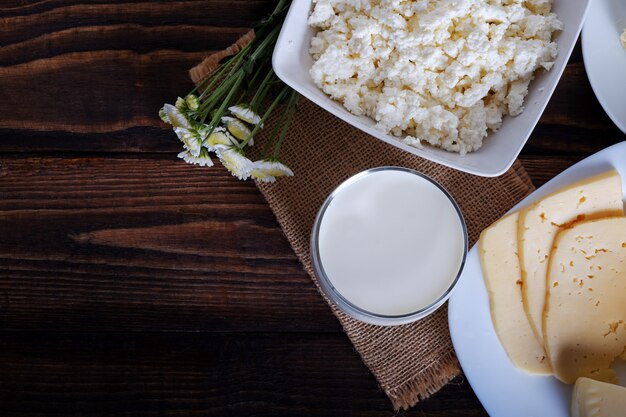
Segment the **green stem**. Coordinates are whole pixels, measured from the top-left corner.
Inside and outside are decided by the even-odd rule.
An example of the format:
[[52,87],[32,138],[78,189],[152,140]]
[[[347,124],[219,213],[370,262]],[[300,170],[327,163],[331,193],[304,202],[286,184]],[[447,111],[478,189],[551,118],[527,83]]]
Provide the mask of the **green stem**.
[[226,79],[221,83],[211,95],[203,104],[201,108],[198,112],[199,116],[201,117],[200,122],[203,124],[210,112],[218,102],[220,102],[225,95],[234,91],[236,83],[239,78],[243,78],[243,72],[241,72],[235,77],[230,77]]
[[[202,92],[199,98],[202,98],[215,82],[220,79],[221,74],[230,66],[233,56],[229,56],[224,63],[220,64],[218,68],[212,72],[209,76],[195,86],[193,90],[188,94],[192,94],[202,88]],[[207,82],[210,82],[208,86]]]
[[258,104],[261,104],[264,98],[266,93],[261,93],[267,89],[269,80],[274,74],[273,68],[270,68],[267,74],[261,82],[255,94],[251,100],[250,104],[253,109],[257,108]]
[[196,87],[196,89],[202,87],[203,91],[199,98],[202,99],[213,87],[219,81],[224,79],[223,74],[226,70],[231,68],[232,62],[236,55],[228,58],[226,62],[220,65],[218,69],[208,78],[203,82]]
[[273,140],[276,136],[279,128],[280,127],[280,123],[275,123],[275,124],[270,135],[269,134],[269,138],[266,142],[261,153],[261,159],[263,160],[267,159],[267,156],[270,146],[274,144]]
[[[212,75],[209,84],[205,87],[200,99],[204,98],[215,84],[221,80],[222,82],[215,91],[212,92],[206,100],[202,103],[201,107],[197,112],[203,115],[202,122],[206,119],[207,115],[210,110],[221,97],[223,94],[223,88],[239,69],[240,70],[244,59],[249,62],[254,62],[268,45],[274,43],[280,29],[279,25],[272,30],[269,36],[264,39],[251,55],[247,56],[252,44],[250,42],[243,48],[232,58],[235,62],[222,65],[216,73]],[[230,71],[222,78],[221,76],[230,66]]]
[[267,32],[275,25],[281,26],[287,11],[290,6],[291,0],[280,0],[274,9],[272,13],[255,28],[256,36],[256,40],[265,38]]
[[218,122],[221,118],[225,112],[226,108],[229,106],[233,96],[239,87],[243,79],[244,74],[241,72],[236,76],[235,81],[233,86],[224,100],[221,104],[214,116],[213,116],[209,125],[210,129],[206,136],[211,135],[215,128]]
[[284,122],[282,130],[272,156],[273,158],[277,158],[280,151],[280,149],[295,115],[296,111],[296,105],[299,94],[294,90],[292,90],[287,105],[287,112],[288,114]]
[[256,124],[254,128],[244,141],[241,143],[240,148],[243,149],[248,143],[251,139],[260,129],[263,124],[278,104],[284,97],[289,91],[290,87],[285,86],[269,107],[261,118],[260,122]]
[[279,13],[280,13],[288,2],[290,3],[291,0],[279,0],[279,1],[275,8],[270,17]]
[[[251,47],[251,43],[248,43],[236,54],[228,59],[226,63],[220,65],[220,69],[210,76],[210,83],[205,87],[201,96],[200,95],[201,100],[206,94],[208,94],[215,84],[219,82],[223,82],[230,79],[233,74],[239,69],[241,64],[245,57],[248,53]],[[226,70],[230,70],[226,75],[222,75]]]
[[[236,54],[228,58],[226,62],[220,65],[218,69],[204,82],[194,88],[190,94],[196,91],[202,86],[203,91],[199,98],[202,101],[201,108],[196,112],[202,116],[202,123],[206,118],[208,113],[218,100],[219,86],[215,91],[210,92],[218,82],[227,80],[233,76],[241,67],[244,61],[251,62],[254,66],[254,61],[258,59],[268,46],[273,47],[280,31],[283,19],[278,19],[280,14],[285,11],[292,0],[280,0],[275,8],[256,35],[254,39],[246,45]],[[269,35],[265,34],[269,29]],[[249,54],[252,49],[253,53]],[[224,75],[228,70],[228,74]]]
[[260,63],[258,68],[250,79],[248,83],[248,89],[251,90],[255,89],[256,86],[261,75],[266,73],[267,71],[266,67],[267,65],[267,60],[264,60],[264,61]]
[[281,29],[281,25],[278,25],[272,29],[272,30],[262,41],[256,48],[247,61],[253,62],[264,52],[265,48],[269,45],[274,45],[277,38],[279,34]]

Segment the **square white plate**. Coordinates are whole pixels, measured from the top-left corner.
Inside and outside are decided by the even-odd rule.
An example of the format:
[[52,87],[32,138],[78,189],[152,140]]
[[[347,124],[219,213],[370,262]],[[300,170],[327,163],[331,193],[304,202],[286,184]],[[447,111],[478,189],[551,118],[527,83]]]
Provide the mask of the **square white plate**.
[[528,95],[525,100],[525,111],[517,117],[506,117],[499,131],[491,134],[486,138],[482,148],[475,152],[462,157],[457,154],[432,147],[419,149],[403,144],[395,137],[374,129],[374,120],[368,117],[352,115],[339,103],[331,99],[317,87],[308,73],[314,61],[309,53],[310,42],[315,33],[314,29],[308,26],[307,21],[312,5],[312,0],[294,0],[284,23],[273,54],[273,67],[279,78],[307,98],[328,111],[356,127],[377,138],[413,154],[462,171],[477,175],[490,177],[503,174],[512,164],[532,132],[551,96],[566,65],[578,37],[586,13],[591,0],[555,0],[553,10],[564,24],[564,30],[556,36],[559,54],[553,68],[548,72],[541,72],[530,85]]

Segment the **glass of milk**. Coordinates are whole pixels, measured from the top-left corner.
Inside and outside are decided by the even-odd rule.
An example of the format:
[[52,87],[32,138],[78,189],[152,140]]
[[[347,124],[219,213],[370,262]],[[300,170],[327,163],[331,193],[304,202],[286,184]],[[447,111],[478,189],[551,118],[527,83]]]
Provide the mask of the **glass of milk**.
[[468,248],[467,230],[463,217],[457,205],[447,191],[432,179],[414,170],[398,167],[379,167],[362,172],[350,178],[337,187],[326,200],[317,214],[311,237],[311,256],[314,269],[323,292],[336,306],[349,315],[364,322],[381,325],[397,325],[412,322],[433,312],[447,300],[462,271]]

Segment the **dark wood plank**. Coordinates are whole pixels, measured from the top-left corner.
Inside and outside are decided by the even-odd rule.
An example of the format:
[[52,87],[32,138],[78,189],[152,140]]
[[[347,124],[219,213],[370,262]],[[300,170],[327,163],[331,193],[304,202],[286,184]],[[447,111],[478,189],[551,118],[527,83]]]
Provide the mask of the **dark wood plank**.
[[102,330],[266,330],[339,331],[338,325],[288,245],[270,210],[252,183],[238,181],[222,168],[200,169],[188,165],[172,156],[152,158],[64,158],[0,157],[0,303],[0,328],[81,330],[97,327]]
[[549,155],[575,155],[584,156],[598,151],[616,143],[626,140],[626,135],[617,128],[606,114],[595,96],[587,78],[582,62],[575,62],[568,65],[540,121],[523,150],[522,154]]
[[[332,415],[391,416],[390,404],[343,334],[335,333],[299,334],[256,334],[180,333],[176,334],[74,333],[37,333],[3,332],[0,338],[0,416],[31,417],[46,415],[81,416],[251,416],[327,416]],[[459,417],[486,416],[468,384],[460,376],[433,397],[403,415],[410,416],[438,416]]]
[[[78,52],[7,67],[0,67],[0,93],[5,98],[1,108],[3,116],[0,120],[0,128],[9,129],[41,131],[65,131],[83,133],[115,132],[139,126],[157,127],[161,125],[156,112],[160,106],[156,103],[168,100],[192,88],[186,70],[205,56],[203,52],[185,53],[164,50],[143,54],[127,51]],[[23,150],[29,145],[26,141],[19,148]],[[74,150],[81,149],[79,140]],[[11,132],[1,132],[3,137]],[[43,86],[40,90],[32,86]],[[164,79],[164,74],[171,74]]]
[[537,187],[539,187],[563,171],[584,158],[584,156],[554,156],[532,155],[521,155],[520,160],[530,177],[533,183]]
[[[158,26],[195,25],[225,27],[250,27],[266,13],[271,11],[272,0],[190,0],[173,2],[169,1],[114,2],[100,1],[41,1],[30,6],[14,7],[3,5],[0,9],[0,16],[4,23],[0,28],[1,46],[19,42],[39,36],[47,36],[70,28],[92,26],[136,23],[146,26]],[[197,39],[198,44],[203,39]]]
[[178,25],[148,26],[135,22],[129,23],[84,26],[72,27],[55,32],[13,43],[8,43],[0,49],[0,66],[13,66],[39,60],[48,59],[70,53],[122,50],[134,52],[138,54],[145,54],[162,50],[176,50],[182,53],[195,52],[207,53],[211,50],[218,50],[228,47],[233,41],[250,29],[246,27],[220,27],[182,24]]
[[[107,151],[130,150],[128,141],[117,142],[116,138],[135,134],[134,129],[141,127],[144,138],[154,136],[154,130],[162,126],[156,114],[163,102],[175,100],[177,95],[183,95],[193,87],[187,75],[189,69],[213,51],[227,47],[270,10],[273,2],[269,0],[207,0],[178,2],[160,1],[117,4],[73,4],[69,2],[42,2],[20,7],[15,5],[0,9],[0,78],[0,94],[3,98],[0,108],[0,151],[19,151],[42,148],[38,141],[41,132],[64,132],[86,134],[113,133]],[[72,142],[63,141],[56,145],[54,133],[47,141],[46,149],[67,150],[94,150],[95,143],[108,143],[97,135],[90,140],[78,138]],[[169,142],[158,139],[163,134],[157,133],[155,142],[145,142],[133,148],[140,151],[171,150]],[[34,140],[27,139],[25,134],[33,134]]]
[[[119,131],[98,133],[83,133],[59,131],[38,131],[15,128],[16,129],[0,129],[0,153],[15,153],[30,154],[34,153],[61,154],[96,154],[105,155],[139,153],[160,153],[172,156],[180,152],[181,144],[171,130],[161,125],[155,118],[154,127],[133,127]],[[186,70],[180,67],[181,77],[178,83],[185,84]],[[84,123],[81,128],[89,130],[89,123]],[[150,115],[146,113],[148,118],[155,117]]]

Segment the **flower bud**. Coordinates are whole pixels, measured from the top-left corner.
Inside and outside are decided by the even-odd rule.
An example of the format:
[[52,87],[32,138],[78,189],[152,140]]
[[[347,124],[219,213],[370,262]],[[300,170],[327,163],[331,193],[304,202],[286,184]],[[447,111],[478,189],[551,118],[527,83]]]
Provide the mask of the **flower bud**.
[[191,111],[195,111],[198,110],[200,103],[199,98],[195,95],[194,94],[190,94],[185,97],[185,101],[187,106]]
[[175,106],[179,111],[183,112],[186,110],[187,106],[187,104],[185,100],[180,97],[178,97],[175,103]]

